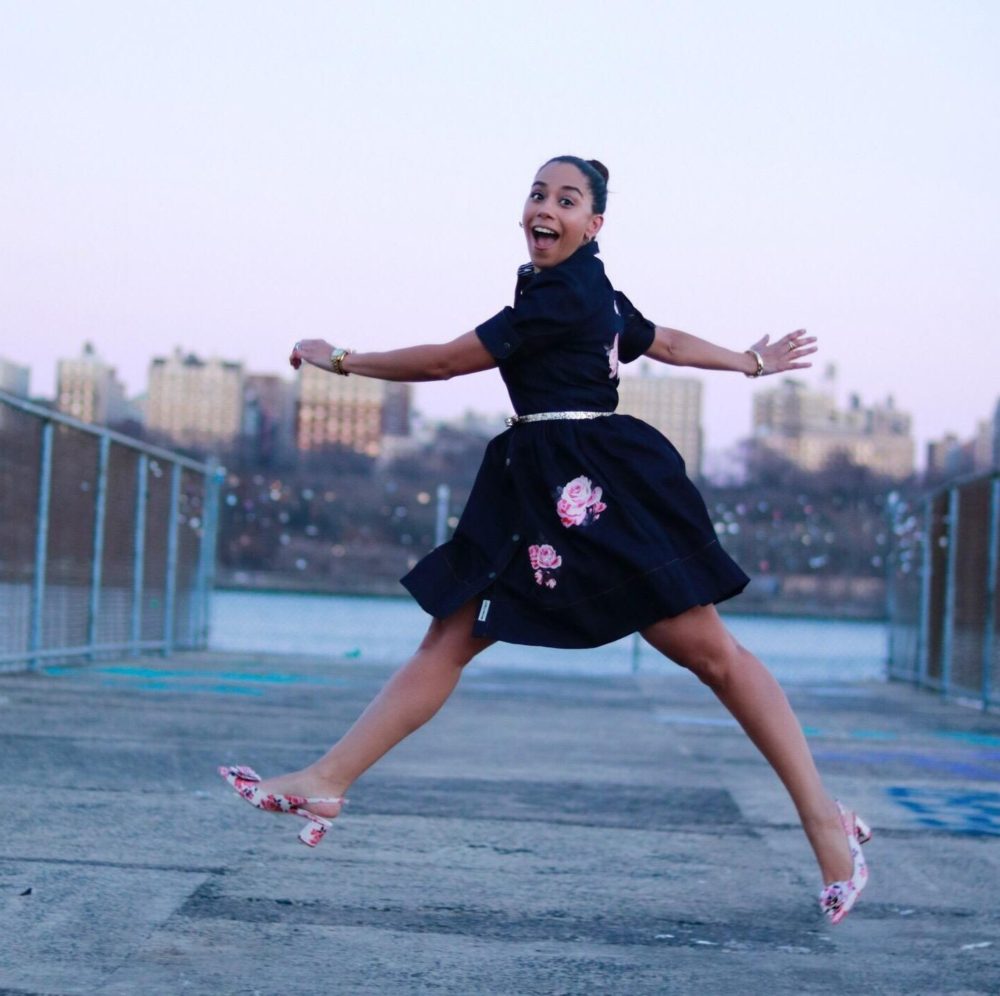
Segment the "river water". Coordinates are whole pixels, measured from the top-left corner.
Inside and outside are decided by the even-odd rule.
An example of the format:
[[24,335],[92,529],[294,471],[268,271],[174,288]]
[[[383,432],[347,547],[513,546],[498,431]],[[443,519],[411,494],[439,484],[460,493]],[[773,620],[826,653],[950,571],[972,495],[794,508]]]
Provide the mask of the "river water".
[[[380,665],[401,663],[413,651],[426,629],[429,617],[409,598],[364,597],[260,592],[216,591],[212,599],[211,649],[251,653],[282,653],[344,657]],[[782,682],[847,682],[885,677],[888,629],[880,622],[751,616],[726,613],[725,621],[739,641],[756,653]],[[476,659],[473,666],[499,667],[571,674],[604,675],[629,673],[635,666],[650,673],[674,667],[640,640],[631,637],[597,649],[572,651],[496,644]]]

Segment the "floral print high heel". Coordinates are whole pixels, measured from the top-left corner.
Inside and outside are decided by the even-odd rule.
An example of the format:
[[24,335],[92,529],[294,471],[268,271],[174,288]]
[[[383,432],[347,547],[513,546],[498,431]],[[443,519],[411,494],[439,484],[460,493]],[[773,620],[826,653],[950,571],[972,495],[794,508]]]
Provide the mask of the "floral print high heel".
[[310,811],[309,806],[319,804],[345,804],[343,797],[325,798],[311,798],[262,792],[259,785],[261,778],[253,769],[246,766],[220,766],[218,772],[244,800],[261,810],[298,816],[306,820],[306,825],[298,835],[298,840],[312,848],[319,844],[332,823],[332,818],[320,816]]
[[819,900],[821,909],[833,925],[839,923],[852,908],[867,882],[868,872],[861,845],[866,843],[872,838],[872,831],[858,815],[850,812],[838,801],[837,805],[842,823],[848,842],[853,862],[853,870],[850,878],[843,881],[837,881],[825,886],[820,893]]

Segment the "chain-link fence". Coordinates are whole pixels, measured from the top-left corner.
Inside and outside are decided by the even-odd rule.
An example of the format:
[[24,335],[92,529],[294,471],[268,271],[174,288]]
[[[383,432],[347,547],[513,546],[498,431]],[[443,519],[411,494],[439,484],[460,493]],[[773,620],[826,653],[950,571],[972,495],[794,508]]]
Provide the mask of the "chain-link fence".
[[1000,610],[998,594],[998,535],[1000,531],[1000,471],[946,486],[912,504],[896,499],[891,509],[894,537],[888,589],[890,625],[889,677],[914,682],[949,695],[975,699],[985,708],[1000,706],[1000,643],[997,639]]
[[0,392],[0,670],[19,670],[50,661],[205,647],[208,633],[208,605],[214,568],[219,479],[214,468],[99,427],[91,426]]

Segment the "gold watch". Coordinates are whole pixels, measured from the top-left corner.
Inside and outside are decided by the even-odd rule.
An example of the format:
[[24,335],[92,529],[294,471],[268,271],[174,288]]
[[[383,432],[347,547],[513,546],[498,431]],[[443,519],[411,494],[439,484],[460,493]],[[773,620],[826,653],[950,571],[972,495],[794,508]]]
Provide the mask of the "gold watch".
[[334,347],[331,353],[330,361],[332,371],[341,376],[349,376],[349,372],[343,369],[343,359],[352,351],[349,349]]

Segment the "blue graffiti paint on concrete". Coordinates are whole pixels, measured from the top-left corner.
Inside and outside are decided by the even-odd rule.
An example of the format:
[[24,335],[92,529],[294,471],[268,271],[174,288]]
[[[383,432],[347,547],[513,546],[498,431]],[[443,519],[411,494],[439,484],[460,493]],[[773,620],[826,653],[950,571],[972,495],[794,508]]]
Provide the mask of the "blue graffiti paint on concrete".
[[351,680],[330,675],[300,675],[277,672],[261,673],[225,670],[156,668],[130,665],[112,665],[81,668],[55,665],[44,668],[44,673],[85,682],[94,681],[105,687],[130,688],[162,693],[200,693],[248,696],[262,696],[264,688],[277,686],[328,687],[349,685]]
[[925,827],[956,833],[979,835],[1000,836],[1000,793],[994,792],[894,786],[886,789],[887,795],[897,804],[912,813],[917,823]]
[[1000,747],[1000,735],[976,732],[939,730],[916,734],[891,730],[865,729],[845,729],[835,730],[803,725],[803,732],[810,737],[820,737],[828,739],[844,739],[893,742],[903,740],[913,736],[940,739],[959,744],[976,747]]
[[[947,730],[916,731],[862,728],[823,728],[803,723],[802,728],[804,734],[809,737],[838,740],[898,742],[913,739],[933,738],[947,741],[960,746],[1000,748],[1000,734]],[[734,720],[713,718],[673,713],[664,713],[656,716],[657,721],[679,725],[713,725],[738,727]]]
[[976,746],[991,747],[1000,747],[1000,735],[995,735],[961,731],[938,731],[935,735],[944,739],[954,740]]
[[733,718],[726,716],[712,716],[659,712],[654,714],[654,721],[668,725],[699,726],[718,728],[727,728],[740,729],[738,722]]
[[[260,697],[264,694],[261,689],[234,685],[216,685],[201,683],[189,683],[179,684],[169,681],[158,681],[149,680],[136,682],[130,686],[145,691],[186,694],[195,692],[256,697]],[[107,679],[101,683],[104,687],[121,688],[121,682],[114,680]]]
[[277,672],[263,673],[201,669],[178,669],[158,668],[124,665],[93,666],[85,669],[57,666],[47,667],[44,672],[51,675],[78,674],[100,674],[114,677],[158,680],[191,678],[196,679],[214,678],[226,681],[290,685],[296,684],[313,685],[344,685],[348,683],[346,679],[331,676],[290,674]]
[[905,750],[884,751],[856,750],[850,752],[814,750],[816,760],[824,762],[841,762],[849,764],[866,764],[874,766],[905,765],[940,774],[969,779],[991,781],[1000,781],[1000,767],[990,758],[973,753],[956,757]]

